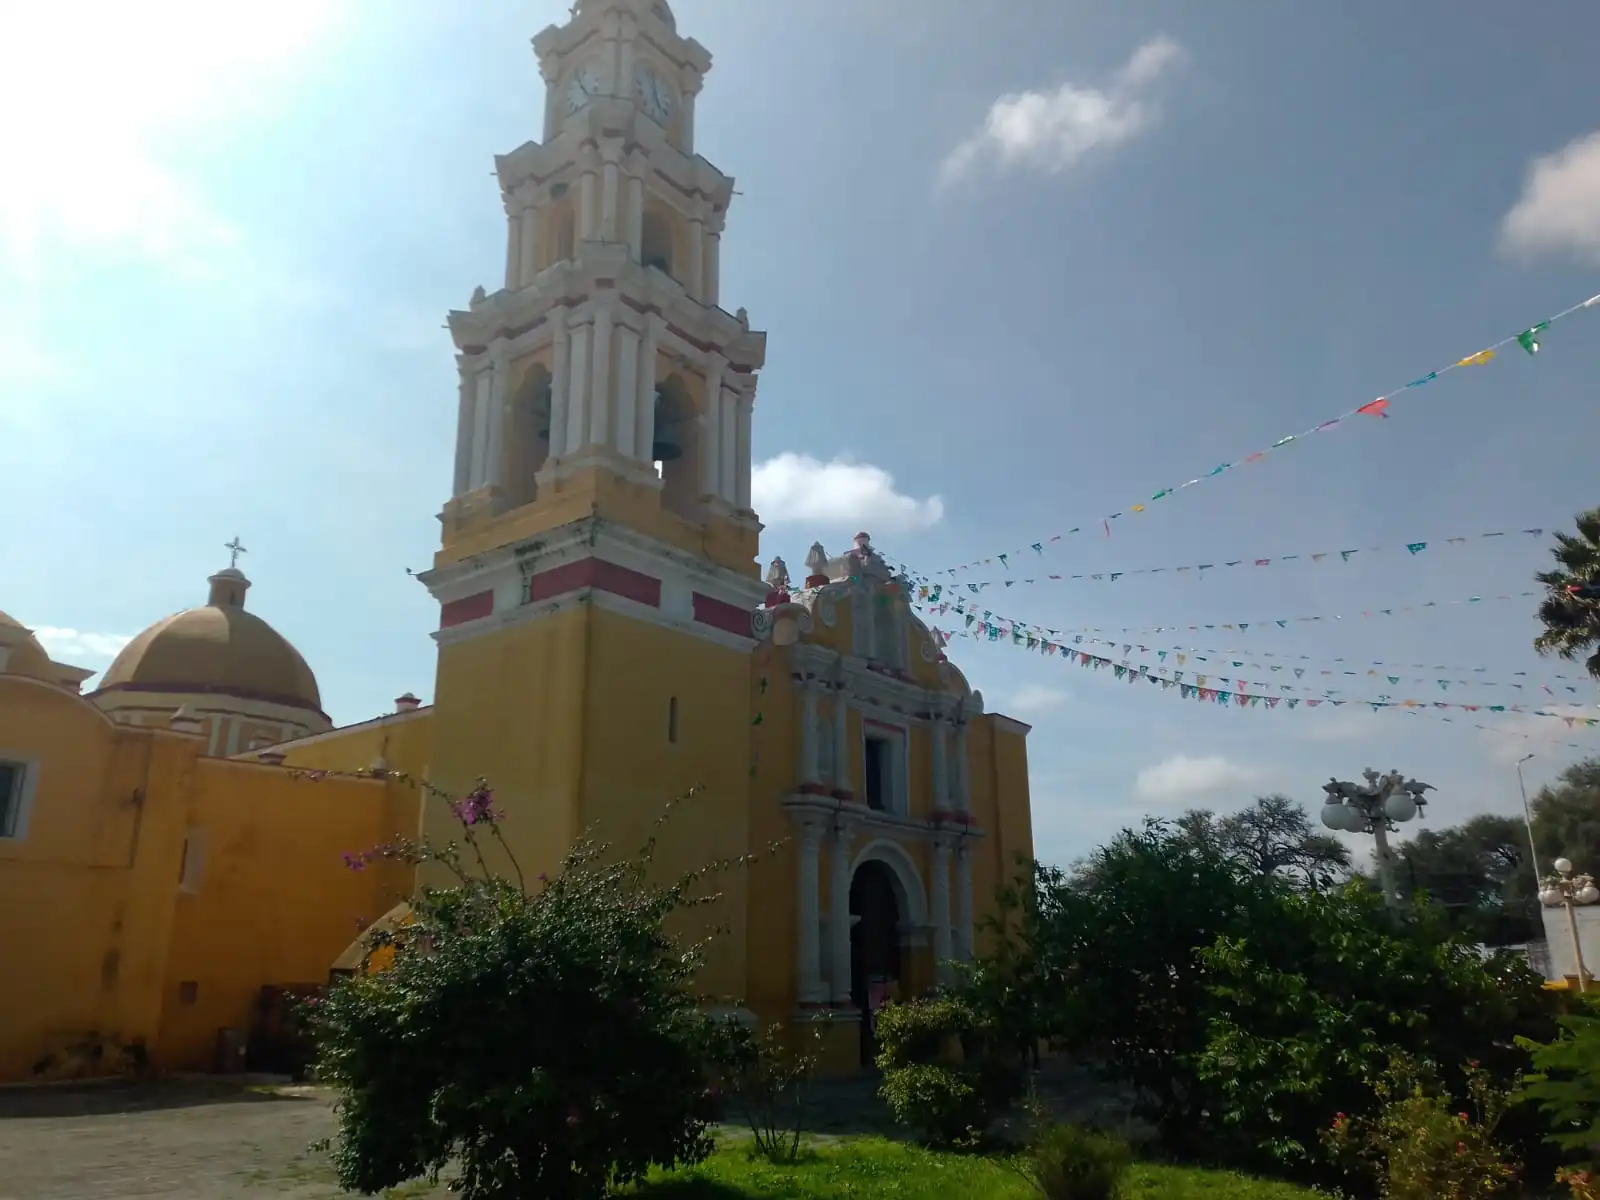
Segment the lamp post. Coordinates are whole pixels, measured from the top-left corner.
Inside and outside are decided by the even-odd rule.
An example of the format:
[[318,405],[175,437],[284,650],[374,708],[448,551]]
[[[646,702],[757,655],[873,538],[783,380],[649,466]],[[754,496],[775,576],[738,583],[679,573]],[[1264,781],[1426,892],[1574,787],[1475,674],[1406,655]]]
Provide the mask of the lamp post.
[[1528,800],[1522,770],[1523,764],[1537,756],[1530,752],[1518,761],[1516,768],[1530,849],[1530,860],[1535,878],[1537,891],[1541,878],[1533,827],[1531,821],[1531,811]]
[[1343,832],[1371,833],[1375,840],[1375,858],[1385,903],[1397,909],[1403,902],[1395,877],[1395,859],[1388,842],[1388,834],[1421,814],[1426,804],[1423,795],[1432,785],[1406,778],[1396,770],[1383,775],[1368,767],[1363,773],[1364,783],[1359,784],[1332,779],[1322,787],[1328,798],[1321,812],[1322,823],[1328,828]]
[[1548,907],[1565,906],[1576,962],[1579,993],[1586,993],[1588,976],[1583,957],[1576,915],[1576,907],[1592,905],[1600,901],[1600,891],[1589,874],[1573,875],[1573,863],[1565,858],[1557,858],[1553,864],[1557,874],[1546,878],[1539,894],[1540,901]]

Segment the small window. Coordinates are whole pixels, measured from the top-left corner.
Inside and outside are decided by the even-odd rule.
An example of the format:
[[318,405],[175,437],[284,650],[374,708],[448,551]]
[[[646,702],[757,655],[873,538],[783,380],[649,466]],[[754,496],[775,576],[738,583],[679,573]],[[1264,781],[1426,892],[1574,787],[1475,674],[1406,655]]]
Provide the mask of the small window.
[[679,705],[678,698],[674,696],[669,699],[667,723],[667,739],[670,744],[677,744],[679,734]]
[[902,771],[902,740],[893,734],[868,732],[864,739],[863,768],[863,781],[868,807],[875,810],[901,812],[905,806],[901,801]]
[[24,764],[13,762],[0,762],[0,838],[20,838],[24,832],[24,806],[25,794],[24,787],[27,773]]

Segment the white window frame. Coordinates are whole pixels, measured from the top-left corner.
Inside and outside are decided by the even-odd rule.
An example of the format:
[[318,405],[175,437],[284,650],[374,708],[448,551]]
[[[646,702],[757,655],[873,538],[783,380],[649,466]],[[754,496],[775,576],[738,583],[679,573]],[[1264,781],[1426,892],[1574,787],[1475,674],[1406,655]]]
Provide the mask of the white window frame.
[[0,841],[23,841],[27,838],[39,770],[38,759],[6,751],[0,747],[0,762],[20,770],[20,784],[14,784],[15,792],[8,800],[13,814],[11,831],[7,832],[0,830]]
[[867,741],[875,739],[889,744],[892,750],[887,757],[889,778],[884,807],[878,811],[906,816],[909,811],[909,731],[907,727],[864,716],[862,722],[862,781],[861,796],[864,803],[869,796]]

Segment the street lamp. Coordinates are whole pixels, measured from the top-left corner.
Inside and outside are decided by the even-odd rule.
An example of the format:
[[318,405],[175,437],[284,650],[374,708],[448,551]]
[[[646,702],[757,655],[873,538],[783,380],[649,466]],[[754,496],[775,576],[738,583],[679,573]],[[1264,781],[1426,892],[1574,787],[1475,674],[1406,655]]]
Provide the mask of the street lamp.
[[1401,824],[1419,816],[1425,807],[1424,792],[1434,790],[1431,785],[1412,779],[1408,780],[1396,770],[1383,775],[1368,767],[1363,773],[1365,782],[1360,784],[1332,779],[1322,787],[1328,798],[1321,812],[1322,824],[1340,832],[1370,833],[1374,836],[1376,864],[1386,903],[1392,907],[1399,907],[1403,901],[1395,877],[1395,860],[1386,836]]
[[1589,874],[1573,875],[1573,864],[1567,858],[1558,858],[1553,864],[1557,874],[1546,878],[1539,894],[1540,901],[1548,907],[1565,906],[1576,962],[1579,993],[1586,993],[1588,976],[1583,957],[1576,916],[1576,907],[1592,905],[1600,901],[1600,891]]
[[1523,764],[1537,756],[1530,752],[1518,761],[1516,768],[1530,849],[1530,858],[1537,888],[1540,884],[1541,877],[1533,828],[1531,821],[1531,811],[1528,800],[1522,770]]

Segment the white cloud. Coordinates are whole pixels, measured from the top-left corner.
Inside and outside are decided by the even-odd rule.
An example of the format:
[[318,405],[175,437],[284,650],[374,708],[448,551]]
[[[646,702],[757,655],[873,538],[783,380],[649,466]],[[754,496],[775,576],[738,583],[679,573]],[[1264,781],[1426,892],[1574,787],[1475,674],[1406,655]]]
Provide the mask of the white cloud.
[[1005,94],[993,102],[980,129],[953,149],[940,167],[941,182],[948,184],[964,177],[987,159],[1001,168],[1022,167],[1053,174],[1067,170],[1092,151],[1126,142],[1151,126],[1159,117],[1159,109],[1145,98],[1150,87],[1185,56],[1181,47],[1170,39],[1158,37],[1139,47],[1105,90],[1065,83],[1053,90],[1036,90]]
[[945,513],[942,498],[936,495],[921,500],[896,490],[893,476],[882,468],[840,457],[824,462],[810,456],[787,452],[754,466],[751,485],[753,506],[767,524],[808,522],[828,526],[854,525],[866,530],[894,533],[925,529],[938,523]]
[[1036,715],[1059,708],[1070,700],[1071,694],[1065,689],[1038,684],[1028,684],[1001,698],[1005,706],[1019,713]]
[[86,666],[102,663],[107,664],[132,640],[129,635],[87,632],[66,628],[42,626],[31,629],[33,634],[53,660],[73,665]]
[[219,4],[212,0],[91,0],[87,3],[17,5],[7,16],[6,37],[0,40],[0,108],[7,112],[6,185],[0,192],[0,252],[20,275],[37,277],[52,247],[91,248],[117,246],[176,267],[191,266],[207,252],[236,244],[238,232],[169,164],[173,136],[197,125],[227,122],[249,105],[271,103],[263,86],[272,70],[293,59],[331,24],[345,0],[280,0],[268,6]]
[[1502,222],[1502,244],[1507,251],[1528,256],[1568,252],[1580,260],[1600,264],[1600,130],[1572,141],[1560,151],[1534,159],[1530,166],[1522,195]]
[[1260,778],[1260,772],[1254,768],[1235,763],[1221,756],[1191,757],[1184,755],[1176,755],[1138,772],[1135,785],[1135,797],[1146,802],[1169,803],[1190,801],[1208,795],[1248,787]]

